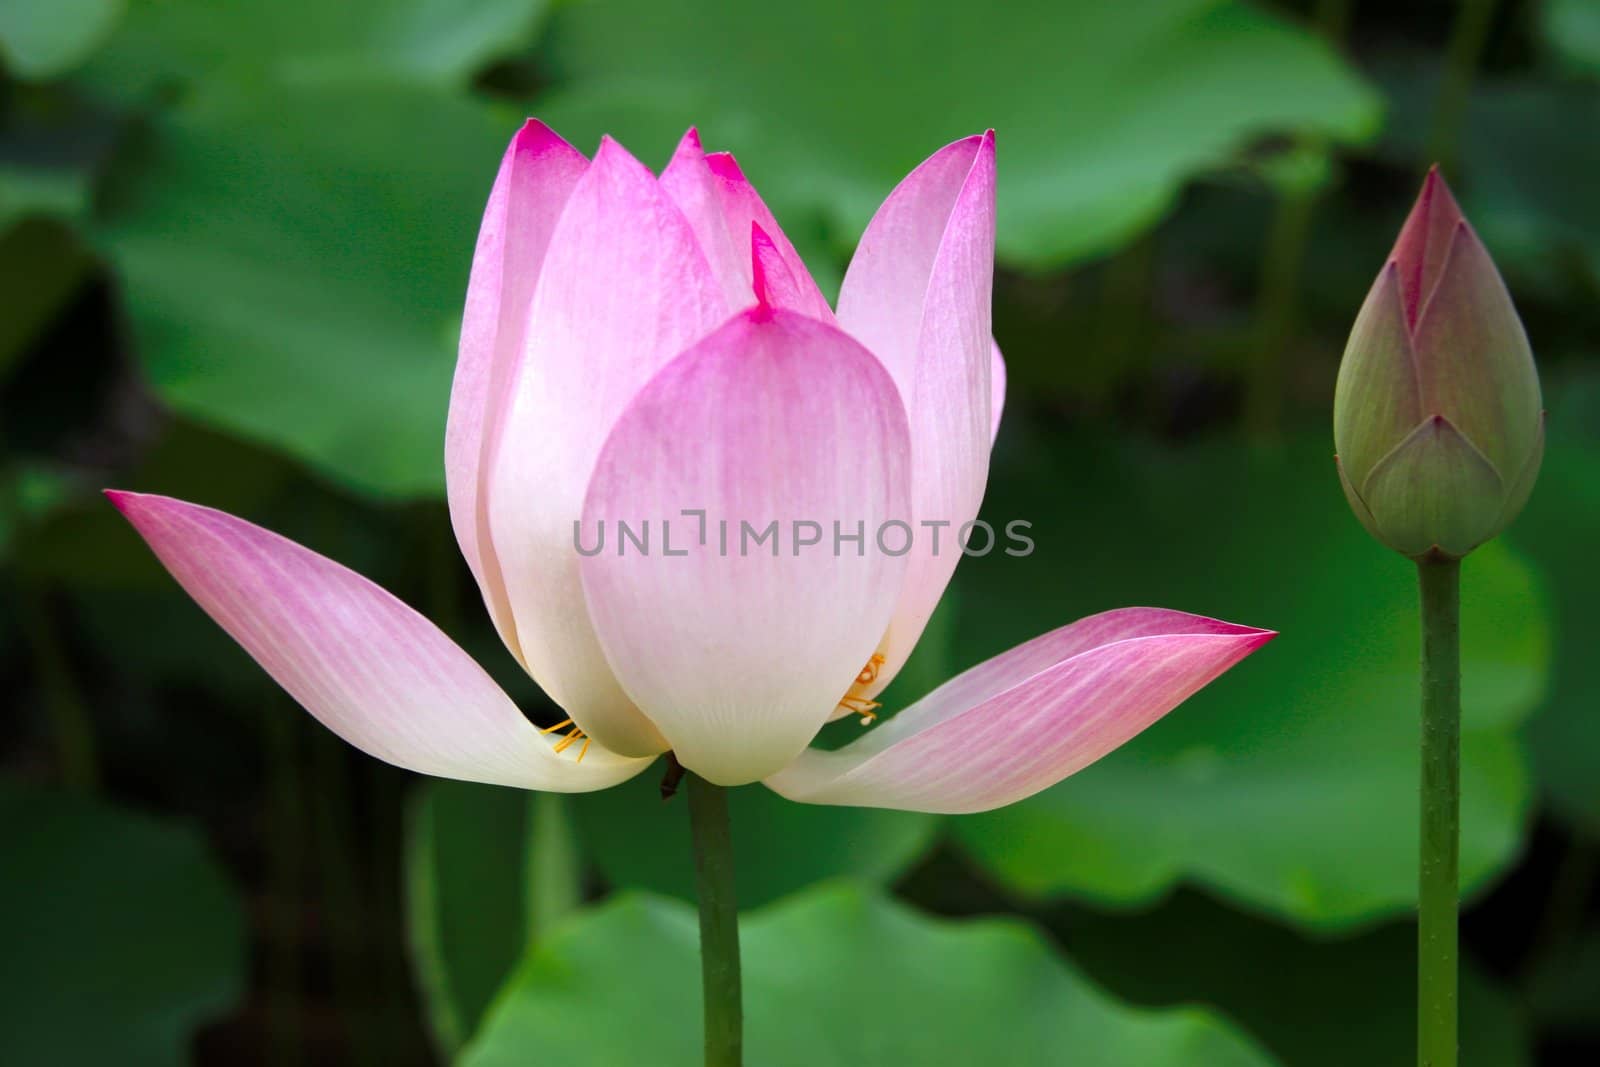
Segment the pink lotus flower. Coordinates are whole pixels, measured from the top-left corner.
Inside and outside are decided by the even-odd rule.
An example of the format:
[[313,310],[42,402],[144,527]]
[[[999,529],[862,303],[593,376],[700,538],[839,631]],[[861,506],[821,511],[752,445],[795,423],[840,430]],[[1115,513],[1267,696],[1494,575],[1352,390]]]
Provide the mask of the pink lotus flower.
[[[1055,630],[971,669],[837,752],[807,747],[824,724],[847,713],[870,717],[878,694],[904,664],[960,559],[954,531],[977,515],[1004,390],[1004,366],[990,336],[995,164],[993,134],[960,140],[932,155],[892,192],[862,237],[834,312],[731,155],[704,152],[692,129],[659,179],[608,138],[591,161],[533,120],[512,140],[487,204],[469,286],[445,444],[453,527],[497,629],[512,653],[570,718],[562,734],[534,727],[480,667],[424,617],[347,568],[238,518],[164,497],[110,493],[181,585],[293,696],[339,736],[376,757],[423,773],[545,790],[597,790],[636,775],[669,748],[685,767],[722,786],[759,780],[794,800],[956,813],[992,809],[1045,788],[1119,746],[1275,635],[1181,612],[1143,608],[1106,612]],[[844,522],[849,531],[948,524],[941,552],[926,535],[900,555],[873,545],[726,553],[680,516],[690,508],[708,522]],[[672,552],[578,551],[575,528],[674,518]]]

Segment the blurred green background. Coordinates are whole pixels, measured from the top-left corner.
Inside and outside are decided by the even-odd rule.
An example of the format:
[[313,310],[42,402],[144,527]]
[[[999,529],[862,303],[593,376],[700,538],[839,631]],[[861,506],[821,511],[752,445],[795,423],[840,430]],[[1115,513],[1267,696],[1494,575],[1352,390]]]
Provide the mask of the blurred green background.
[[355,567],[424,610],[482,660],[541,723],[554,711],[499,647],[454,544],[442,499],[441,435],[474,230],[501,150],[523,114],[539,114],[586,152],[608,131],[657,167],[687,124],[735,153],[830,291],[873,208],[912,164],[951,138],[995,126],[1001,171],[995,327],[1011,376],[985,511],[1034,521],[1035,556],[968,560],[889,707],[1012,643],[1082,614],[1127,603],[1163,604],[1281,630],[1280,639],[1103,764],[1011,809],[964,819],[790,805],[754,787],[734,798],[753,1063],[1399,1066],[1412,1061],[1416,634],[1411,568],[1370,541],[1347,511],[1332,468],[1329,405],[1342,339],[1432,160],[1439,159],[1507,277],[1540,359],[1550,416],[1546,470],[1523,519],[1466,564],[1464,1063],[1474,1067],[1600,1062],[1600,618],[1600,45],[1600,2],[1171,0],[746,4],[713,0],[0,0],[0,686],[0,1061],[9,1064],[547,1064],[557,1067],[695,1063],[698,1023],[686,811],[656,799],[654,772],[610,793],[564,799],[417,779],[357,754],[309,721],[191,604],[95,491],[106,484],[170,494],[232,510]]

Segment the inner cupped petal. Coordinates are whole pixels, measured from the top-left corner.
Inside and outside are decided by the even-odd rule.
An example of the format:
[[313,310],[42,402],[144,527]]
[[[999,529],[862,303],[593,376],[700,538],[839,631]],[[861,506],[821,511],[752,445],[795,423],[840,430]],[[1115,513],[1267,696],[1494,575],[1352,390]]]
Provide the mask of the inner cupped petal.
[[453,529],[499,634],[519,661],[523,659],[513,613],[491,536],[487,512],[488,483],[510,387],[523,354],[529,308],[550,242],[565,203],[589,162],[549,128],[531,118],[514,136],[504,156],[482,219],[468,287],[446,431],[445,454],[447,494]]
[[567,201],[550,244],[528,320],[524,354],[513,383],[488,489],[490,525],[528,670],[558,704],[604,746],[629,756],[661,751],[667,744],[619,685],[596,638],[584,602],[573,532],[597,454],[620,413],[661,366],[723,322],[730,310],[687,221],[647,169],[607,138]]
[[991,133],[950,144],[919,166],[890,194],[863,236],[841,289],[839,322],[884,361],[905,399],[914,446],[913,503],[916,535],[899,604],[885,636],[885,661],[867,695],[878,693],[896,676],[923,632],[962,555],[959,539],[964,525],[976,518],[985,488],[994,423],[992,415],[995,353],[991,324],[996,169],[993,137]]
[[768,208],[730,153],[705,153],[697,131],[691,128],[684,136],[660,180],[661,186],[683,212],[733,308],[746,308],[757,301],[753,292],[752,227],[762,230],[772,257],[784,266],[783,275],[793,283],[767,294],[766,302],[830,322],[834,314],[800,258]]
[[[583,585],[596,633],[625,691],[663,734],[684,766],[719,784],[742,784],[772,773],[803,751],[872,653],[888,622],[905,570],[905,558],[878,551],[877,530],[908,515],[910,444],[904,409],[892,382],[874,356],[839,330],[800,314],[764,307],[742,314],[679,358],[654,378],[618,422],[600,455],[584,507],[585,542],[592,548],[604,524],[607,539],[600,551],[582,560]],[[618,540],[618,523],[630,524],[633,540]]]

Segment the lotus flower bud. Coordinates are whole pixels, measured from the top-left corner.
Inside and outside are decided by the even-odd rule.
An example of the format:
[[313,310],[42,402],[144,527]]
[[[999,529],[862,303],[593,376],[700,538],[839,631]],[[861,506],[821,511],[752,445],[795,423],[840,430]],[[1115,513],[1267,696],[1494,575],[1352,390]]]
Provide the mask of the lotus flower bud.
[[1538,473],[1544,446],[1544,421],[1538,377],[1526,335],[1499,273],[1436,169],[1428,174],[1420,195],[1356,319],[1338,373],[1334,410],[1336,460],[1344,490],[1357,516],[1379,541],[1409,557],[1461,557],[1502,531],[1524,506]]

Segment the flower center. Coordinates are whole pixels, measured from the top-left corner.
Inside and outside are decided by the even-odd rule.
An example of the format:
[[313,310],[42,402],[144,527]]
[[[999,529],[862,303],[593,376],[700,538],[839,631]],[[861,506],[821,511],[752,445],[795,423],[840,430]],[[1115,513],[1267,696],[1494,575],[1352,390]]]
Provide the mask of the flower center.
[[882,706],[880,702],[875,701],[857,693],[856,689],[875,683],[886,658],[880,653],[874,653],[860,672],[850,690],[839,702],[837,706],[860,716],[860,722],[862,726],[870,725],[876,718],[876,709]]
[[548,727],[541,729],[541,734],[548,734],[571,727],[554,746],[553,751],[558,754],[562,753],[579,740],[583,741],[575,761],[580,763],[587,751],[591,738],[569,718]]

